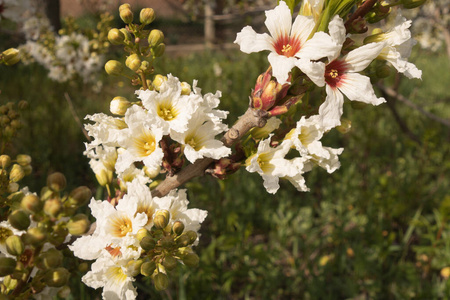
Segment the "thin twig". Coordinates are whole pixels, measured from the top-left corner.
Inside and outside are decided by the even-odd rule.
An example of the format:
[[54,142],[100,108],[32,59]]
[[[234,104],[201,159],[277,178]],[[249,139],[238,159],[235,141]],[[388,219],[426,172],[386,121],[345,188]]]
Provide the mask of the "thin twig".
[[349,18],[346,22],[345,25],[346,28],[350,27],[353,21],[357,19],[359,17],[364,17],[372,8],[377,2],[379,0],[367,0],[360,6],[358,8]]
[[77,115],[71,99],[67,92],[65,92],[64,95],[66,100],[67,100],[69,107],[70,110],[73,117],[81,129],[84,135],[89,142],[91,142],[91,138],[88,134],[78,116]]

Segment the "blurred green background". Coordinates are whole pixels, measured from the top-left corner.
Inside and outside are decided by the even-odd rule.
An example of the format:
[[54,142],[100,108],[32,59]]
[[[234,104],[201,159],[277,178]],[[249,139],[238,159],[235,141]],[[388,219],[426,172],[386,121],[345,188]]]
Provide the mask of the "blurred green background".
[[[287,182],[281,182],[281,188],[275,196],[265,192],[260,176],[242,170],[222,182],[205,176],[187,184],[191,206],[208,210],[209,214],[202,226],[200,243],[196,250],[201,259],[200,267],[192,271],[180,266],[173,276],[170,289],[159,294],[148,282],[138,280],[139,299],[157,298],[168,299],[449,299],[450,283],[441,270],[450,266],[450,181],[449,128],[397,101],[396,109],[401,119],[415,137],[416,141],[403,132],[388,105],[356,109],[346,102],[343,116],[352,121],[352,130],[345,135],[333,130],[324,138],[323,145],[346,148],[340,158],[341,168],[331,175],[317,168],[305,176],[311,192],[299,193]],[[109,111],[109,102],[114,96],[123,95],[133,100],[134,90],[128,83],[102,75],[103,86],[97,92],[80,81],[61,84],[48,80],[45,69],[38,65],[2,67],[0,73],[0,102],[27,100],[31,108],[23,113],[24,126],[11,149],[7,150],[12,154],[25,153],[32,156],[34,173],[23,182],[33,191],[39,191],[49,173],[60,170],[67,176],[69,187],[84,185],[97,189],[95,178],[83,154],[85,138],[69,107],[67,97],[71,99],[77,115],[82,119],[85,115]],[[195,78],[204,93],[220,90],[223,94],[220,109],[229,110],[229,125],[248,107],[248,97],[258,75],[267,69],[267,54],[246,55],[236,50],[190,53],[173,57],[168,55],[156,65],[157,73],[170,73],[191,84]],[[411,59],[423,72],[422,81],[400,78],[399,89],[402,95],[429,112],[448,120],[450,113],[450,71],[450,62],[444,52],[432,53],[416,49]],[[74,278],[71,299],[93,299],[99,292],[83,286],[78,278]],[[386,80],[386,86],[393,84],[398,78],[391,77]],[[6,48],[7,42],[2,38],[1,49]]]

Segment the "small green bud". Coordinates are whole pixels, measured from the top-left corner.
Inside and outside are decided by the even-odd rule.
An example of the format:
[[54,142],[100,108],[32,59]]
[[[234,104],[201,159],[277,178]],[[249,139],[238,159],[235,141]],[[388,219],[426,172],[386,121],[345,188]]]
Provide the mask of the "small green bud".
[[183,223],[181,221],[177,221],[173,224],[172,229],[172,231],[177,235],[181,235],[183,232],[185,227]]
[[29,105],[27,101],[23,100],[22,100],[18,103],[18,107],[20,110],[24,110],[28,109]]
[[161,238],[160,242],[161,246],[165,249],[170,249],[174,247],[175,246],[175,242],[173,238],[174,237],[168,236],[164,236],[166,237]]
[[12,258],[4,257],[0,257],[0,277],[3,277],[9,275],[13,273],[16,267],[16,261]]
[[122,116],[124,116],[128,108],[132,106],[132,103],[125,98],[126,97],[117,96],[115,97],[114,97],[110,104],[110,109],[111,113]]
[[124,34],[125,41],[131,41],[132,37],[130,32],[125,28],[122,28],[118,31],[122,32],[123,36]]
[[14,48],[10,48],[2,52],[2,59],[6,65],[10,66],[15,64],[20,61],[20,54],[19,50]]
[[118,45],[123,44],[125,39],[125,35],[118,29],[116,28],[112,28],[108,33],[108,40],[114,45]]
[[92,193],[90,189],[88,187],[84,186],[80,186],[71,191],[69,195],[69,202],[73,205],[78,206],[82,206],[88,202],[91,198],[92,197]]
[[153,9],[151,8],[145,8],[140,11],[140,22],[143,24],[147,25],[153,22],[155,18],[155,13]]
[[155,275],[153,279],[156,290],[160,291],[165,290],[167,289],[169,284],[169,280],[167,275],[163,273],[159,273]]
[[105,185],[112,183],[113,173],[111,170],[106,170],[102,169],[100,173],[96,174],[95,175],[98,182],[101,186],[107,186]]
[[120,18],[125,22],[123,23],[129,24],[133,22],[133,14],[130,8],[129,4],[122,4],[119,8],[119,12]]
[[151,250],[155,248],[156,244],[155,240],[151,237],[149,236],[144,236],[140,242],[140,246],[146,251],[147,251]]
[[[18,285],[18,281],[17,279],[13,279],[10,275],[3,277],[3,283],[8,290],[14,290],[17,286]],[[4,299],[7,300],[6,295]],[[1,298],[0,296],[0,300],[4,300]]]
[[23,237],[25,244],[29,244],[35,246],[39,246],[43,244],[46,240],[46,233],[43,228],[37,227],[33,227],[28,229],[26,234]]
[[152,49],[152,52],[155,57],[160,57],[164,54],[165,50],[165,45],[166,44],[162,43],[156,46]]
[[181,82],[181,95],[189,95],[191,92],[191,86],[186,82]]
[[86,215],[82,214],[79,214],[71,218],[67,224],[67,228],[70,234],[73,235],[82,235],[86,233],[89,229],[91,224]]
[[47,178],[47,186],[52,190],[56,192],[59,192],[65,189],[67,183],[64,174],[63,174],[59,172],[57,172],[50,174]]
[[162,263],[165,268],[170,271],[171,270],[173,270],[178,264],[178,260],[176,259],[172,256],[166,256],[163,261],[163,263]]
[[150,33],[148,38],[148,42],[150,47],[155,47],[162,43],[164,40],[164,35],[162,31],[155,29],[153,29]]
[[185,233],[183,234],[177,238],[176,243],[177,246],[180,247],[186,247],[191,244],[191,240],[189,236]]
[[62,208],[62,204],[59,198],[52,198],[45,201],[44,204],[43,210],[48,216],[55,217],[61,212]]
[[154,218],[154,226],[160,229],[164,229],[168,224],[170,220],[170,212],[166,210],[160,210],[156,212]]
[[131,55],[127,57],[125,64],[128,68],[136,72],[140,67],[142,62],[137,54],[131,54]]
[[25,154],[19,154],[18,156],[17,154],[16,160],[19,165],[24,166],[30,165],[32,160],[30,156]]
[[10,156],[6,155],[0,155],[0,166],[2,169],[6,169],[11,164],[11,160]]
[[89,269],[89,264],[85,262],[81,263],[78,266],[78,271],[80,271],[82,273],[87,273]]
[[56,268],[58,269],[51,270],[46,274],[45,279],[46,284],[51,287],[61,287],[65,285],[68,281],[70,274],[68,270],[64,268]]
[[187,253],[183,258],[183,262],[186,266],[191,267],[197,267],[199,263],[199,258],[197,254],[193,253]]
[[149,261],[151,262],[144,262],[141,266],[140,273],[144,276],[149,276],[153,275],[154,272],[156,268],[156,263],[153,261]]
[[61,266],[63,262],[63,254],[59,251],[56,249],[52,248],[47,251],[46,252],[41,254],[40,258],[45,269],[52,269],[57,268]]
[[143,228],[142,228],[136,233],[136,237],[138,241],[143,241],[141,240],[145,237],[151,237],[150,233],[147,229]]
[[0,125],[3,125],[4,126],[10,123],[11,121],[9,117],[5,115],[1,116],[0,117]]
[[190,242],[191,244],[195,242],[196,241],[198,236],[197,233],[191,230],[189,231],[187,231],[186,234],[190,239]]
[[159,74],[157,74],[154,78],[152,84],[155,88],[156,91],[159,91],[162,84],[163,83],[167,81],[167,77]]
[[341,124],[335,128],[341,133],[344,134],[348,133],[351,129],[351,125],[352,125],[350,120],[343,118],[341,118]]
[[427,0],[402,0],[403,7],[407,9],[411,9],[416,8],[424,4]]
[[13,235],[7,238],[5,244],[6,242],[6,246],[8,253],[14,256],[19,256],[23,253],[24,249],[24,245],[19,236]]
[[9,177],[12,182],[17,182],[21,180],[25,175],[25,173],[22,167],[18,164],[14,164],[10,172]]
[[8,216],[8,220],[13,227],[19,230],[26,230],[29,226],[31,221],[30,220],[29,215],[22,210],[15,210]]
[[26,176],[31,174],[33,169],[31,165],[26,165],[28,166],[24,166],[22,167],[25,174],[25,176]]
[[143,261],[141,260],[131,260],[127,263],[126,268],[130,273],[131,276],[134,277],[140,274],[142,263],[143,265]]
[[19,189],[19,184],[18,184],[14,182],[10,182],[8,185],[7,192],[10,193],[16,193]]
[[107,73],[107,74],[116,76],[120,75],[123,71],[123,66],[119,61],[115,60],[109,60],[105,65],[105,70]]

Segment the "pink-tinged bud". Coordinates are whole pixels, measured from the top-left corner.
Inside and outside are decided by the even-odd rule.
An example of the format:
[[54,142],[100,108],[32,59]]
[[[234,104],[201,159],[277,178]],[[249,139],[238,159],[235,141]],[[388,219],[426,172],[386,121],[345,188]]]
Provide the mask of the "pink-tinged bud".
[[368,28],[367,26],[367,22],[364,18],[360,17],[359,17],[354,20],[351,23],[348,29],[349,33],[357,34],[361,34],[367,32]]
[[274,106],[277,102],[285,97],[290,86],[291,85],[287,83],[282,85],[278,83],[274,78],[272,81],[272,73],[270,67],[267,71],[259,76],[256,83],[255,88],[252,94],[252,104],[253,108],[264,110],[268,110]]

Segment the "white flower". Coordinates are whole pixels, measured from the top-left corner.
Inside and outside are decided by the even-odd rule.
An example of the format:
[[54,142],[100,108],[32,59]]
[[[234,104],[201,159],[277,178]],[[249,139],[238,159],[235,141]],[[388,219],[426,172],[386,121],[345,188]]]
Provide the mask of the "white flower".
[[311,60],[317,60],[328,56],[339,47],[332,41],[330,36],[323,32],[318,32],[310,39],[308,39],[314,28],[315,24],[313,17],[298,15],[293,24],[291,12],[285,2],[280,1],[279,5],[273,10],[266,11],[266,19],[265,24],[271,35],[265,34],[258,34],[249,26],[244,27],[240,33],[238,33],[235,42],[240,45],[241,52],[249,53],[258,52],[269,49],[270,53],[268,59],[272,67],[273,75],[277,79],[278,83],[283,84],[287,82],[288,74],[296,64],[303,71],[304,68],[310,68]]
[[3,18],[9,19],[15,22],[20,22],[22,14],[23,14],[29,5],[29,0],[0,0],[0,20]]
[[[340,50],[336,52],[330,57],[323,76],[319,78],[310,77],[317,85],[322,86],[326,83],[326,91],[327,95],[325,101],[319,108],[319,114],[323,121],[324,130],[327,130],[340,125],[340,119],[343,113],[343,109],[344,93],[351,101],[359,101],[370,104],[378,105],[386,101],[384,98],[379,98],[376,96],[369,78],[358,73],[366,68],[380,53],[385,46],[385,43],[370,43],[353,50],[343,57],[339,59]],[[346,31],[342,20],[338,15],[329,24],[331,37],[342,46],[345,39],[345,35]]]
[[87,150],[92,147],[102,144],[104,146],[119,147],[118,141],[123,133],[121,131],[126,128],[127,128],[127,124],[123,120],[119,118],[112,117],[102,113],[92,115],[88,115],[84,118],[95,122],[95,124],[85,124],[85,128],[90,136],[93,137],[93,141],[86,146]]

